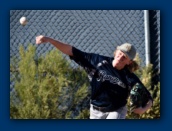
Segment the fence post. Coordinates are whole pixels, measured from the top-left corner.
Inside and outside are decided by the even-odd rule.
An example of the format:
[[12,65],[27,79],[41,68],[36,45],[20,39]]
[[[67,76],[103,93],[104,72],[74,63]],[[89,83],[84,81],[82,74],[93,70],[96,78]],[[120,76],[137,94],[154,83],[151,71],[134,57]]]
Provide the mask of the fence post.
[[144,10],[144,23],[145,29],[144,27],[145,31],[145,53],[146,61],[146,65],[150,64],[150,34],[149,30],[150,32],[149,27],[149,10]]

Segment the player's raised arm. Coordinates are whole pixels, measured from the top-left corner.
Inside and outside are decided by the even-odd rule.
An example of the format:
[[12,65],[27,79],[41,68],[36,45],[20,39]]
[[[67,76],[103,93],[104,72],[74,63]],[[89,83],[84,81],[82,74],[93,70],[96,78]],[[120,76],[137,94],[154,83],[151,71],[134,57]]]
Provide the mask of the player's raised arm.
[[41,35],[39,36],[37,36],[36,39],[36,44],[49,43],[51,43],[53,45],[62,52],[67,55],[72,56],[73,56],[72,50],[72,46],[68,44],[66,44],[60,41],[53,39],[52,38]]

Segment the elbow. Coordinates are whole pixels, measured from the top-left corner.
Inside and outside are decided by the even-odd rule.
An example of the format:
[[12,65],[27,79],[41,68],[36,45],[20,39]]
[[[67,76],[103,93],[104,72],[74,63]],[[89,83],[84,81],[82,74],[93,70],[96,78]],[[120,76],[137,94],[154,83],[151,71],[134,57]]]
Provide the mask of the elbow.
[[73,53],[72,48],[74,47],[70,46],[69,46],[66,54],[70,56],[73,56]]
[[72,49],[73,47],[69,45],[65,45],[65,47],[61,49],[61,53],[62,52],[67,55],[72,56],[73,56],[73,52]]

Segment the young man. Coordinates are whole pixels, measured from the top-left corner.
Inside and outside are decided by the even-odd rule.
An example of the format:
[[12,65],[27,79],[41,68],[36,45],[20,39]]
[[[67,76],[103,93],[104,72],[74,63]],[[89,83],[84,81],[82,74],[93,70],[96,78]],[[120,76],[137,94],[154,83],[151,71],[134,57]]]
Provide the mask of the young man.
[[[53,45],[62,52],[67,55],[77,63],[84,68],[88,75],[90,82],[92,93],[91,92],[90,109],[90,119],[125,119],[127,112],[126,106],[130,91],[136,83],[143,85],[139,79],[132,71],[135,70],[135,63],[133,60],[136,54],[136,50],[132,44],[126,43],[121,45],[117,47],[117,49],[114,53],[114,57],[108,57],[97,54],[83,52],[72,46],[51,38],[40,35],[36,37],[36,44],[49,43]],[[150,94],[150,99],[147,104],[143,107],[139,107],[134,110],[134,113],[141,114],[148,110],[152,105],[152,99]]]

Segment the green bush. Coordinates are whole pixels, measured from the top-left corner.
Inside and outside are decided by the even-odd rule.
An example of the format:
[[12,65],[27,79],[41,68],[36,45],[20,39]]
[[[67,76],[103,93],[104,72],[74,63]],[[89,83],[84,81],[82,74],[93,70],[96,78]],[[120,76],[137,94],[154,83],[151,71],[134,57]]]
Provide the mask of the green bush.
[[[87,77],[85,72],[79,68],[75,69],[75,70],[71,68],[69,63],[65,60],[60,52],[56,50],[52,50],[52,51],[46,54],[46,56],[41,56],[37,61],[35,58],[35,47],[30,45],[26,51],[21,45],[20,50],[20,60],[18,64],[18,68],[16,70],[18,70],[18,74],[15,74],[17,78],[21,79],[12,79],[16,81],[15,82],[14,89],[17,95],[14,95],[14,93],[11,93],[10,100],[10,117],[13,119],[63,119],[67,118],[69,119],[81,116],[82,119],[86,118],[87,120],[88,116],[84,116],[78,111],[76,111],[74,107],[80,106],[77,108],[81,109],[83,105],[82,104],[83,101],[89,94]],[[16,65],[10,65],[11,70],[14,70],[16,67]],[[73,115],[75,111],[75,117]],[[19,102],[15,101],[19,100]]]

